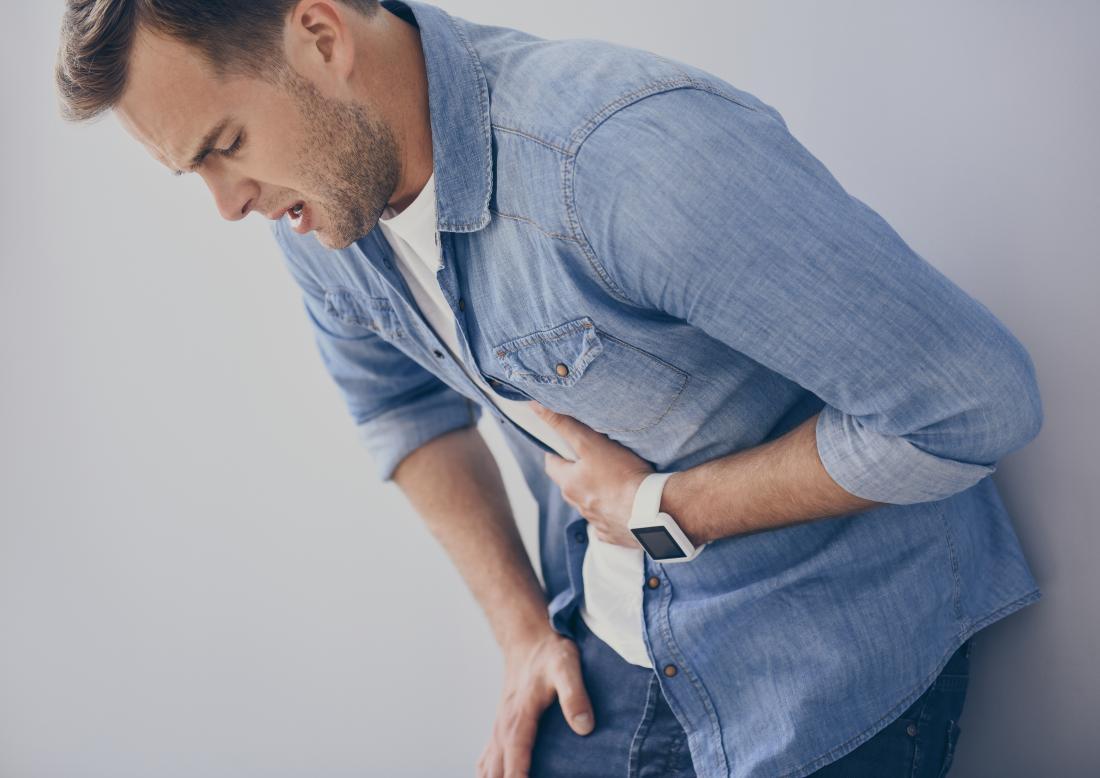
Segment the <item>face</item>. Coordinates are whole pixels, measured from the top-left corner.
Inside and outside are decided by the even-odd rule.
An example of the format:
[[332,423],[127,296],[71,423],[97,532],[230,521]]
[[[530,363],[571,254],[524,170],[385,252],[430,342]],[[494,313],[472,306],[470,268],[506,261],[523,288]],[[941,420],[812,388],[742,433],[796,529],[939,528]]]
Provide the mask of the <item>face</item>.
[[[254,210],[268,218],[285,218],[300,233],[310,232],[328,249],[344,248],[371,230],[400,181],[399,155],[392,126],[368,103],[324,94],[315,84],[286,65],[273,83],[240,75],[219,79],[195,50],[179,42],[139,29],[131,54],[127,87],[114,111],[126,130],[172,171],[197,172],[206,183],[223,218],[236,221]],[[209,152],[194,160],[211,130]],[[298,204],[302,205],[300,219],[291,218]]]

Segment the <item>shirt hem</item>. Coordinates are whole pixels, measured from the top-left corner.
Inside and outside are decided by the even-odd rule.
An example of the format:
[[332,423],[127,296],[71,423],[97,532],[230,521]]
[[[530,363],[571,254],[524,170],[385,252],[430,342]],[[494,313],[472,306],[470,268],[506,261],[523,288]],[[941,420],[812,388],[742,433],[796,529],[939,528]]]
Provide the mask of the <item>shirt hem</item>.
[[875,723],[858,734],[811,761],[793,770],[778,774],[775,778],[801,778],[839,759],[867,741],[896,719],[922,694],[929,688],[956,650],[968,639],[984,627],[1040,599],[1041,593],[1040,588],[1034,588],[1021,597],[995,610],[979,620],[972,622],[956,635],[949,648],[937,665],[936,669],[911,691],[886,714]]

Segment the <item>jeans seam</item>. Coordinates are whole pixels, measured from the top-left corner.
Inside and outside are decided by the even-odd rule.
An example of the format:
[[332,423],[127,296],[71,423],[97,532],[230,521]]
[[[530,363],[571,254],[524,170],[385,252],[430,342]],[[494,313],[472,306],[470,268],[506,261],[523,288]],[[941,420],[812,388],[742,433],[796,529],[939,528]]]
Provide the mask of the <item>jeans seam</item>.
[[925,731],[928,727],[925,717],[925,713],[928,707],[929,701],[929,695],[933,693],[934,684],[922,694],[923,701],[918,712],[914,719],[917,727],[917,733],[914,739],[914,744],[910,774],[911,778],[919,778],[918,768],[921,764],[921,760],[923,756],[921,739],[925,736]]
[[937,778],[945,778],[953,761],[953,757],[957,739],[955,731],[958,725],[958,719],[949,719],[946,736],[947,738],[945,748],[944,757]]
[[641,765],[639,763],[641,746],[651,727],[653,715],[656,707],[656,694],[660,694],[659,685],[655,671],[647,687],[646,702],[642,717],[636,729],[630,745],[627,774],[628,778],[636,778]]

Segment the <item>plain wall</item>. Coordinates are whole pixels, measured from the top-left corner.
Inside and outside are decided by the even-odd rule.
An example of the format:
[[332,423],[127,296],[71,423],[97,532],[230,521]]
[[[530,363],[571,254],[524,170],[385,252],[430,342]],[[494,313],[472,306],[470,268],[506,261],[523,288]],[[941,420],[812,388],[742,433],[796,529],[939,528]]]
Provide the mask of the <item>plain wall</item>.
[[[462,580],[394,484],[381,485],[314,347],[297,291],[259,214],[233,225],[220,219],[199,177],[174,178],[110,118],[92,125],[66,126],[57,115],[51,75],[62,3],[8,3],[3,66],[0,338],[0,778],[203,778],[469,775],[489,735],[501,686],[501,658],[486,621]],[[1097,584],[1098,414],[1094,402],[1100,380],[1097,224],[1100,207],[1098,4],[1086,2],[636,2],[505,3],[469,0],[440,3],[455,16],[552,37],[598,37],[654,51],[707,69],[780,109],[794,133],[852,193],[880,212],[914,248],[1002,319],[1029,349],[1037,367],[1047,420],[1037,440],[1003,460],[995,475],[1045,597],[979,633],[954,776],[1094,776],[1100,764]],[[535,553],[534,504],[492,423],[481,427],[499,458],[529,551]]]

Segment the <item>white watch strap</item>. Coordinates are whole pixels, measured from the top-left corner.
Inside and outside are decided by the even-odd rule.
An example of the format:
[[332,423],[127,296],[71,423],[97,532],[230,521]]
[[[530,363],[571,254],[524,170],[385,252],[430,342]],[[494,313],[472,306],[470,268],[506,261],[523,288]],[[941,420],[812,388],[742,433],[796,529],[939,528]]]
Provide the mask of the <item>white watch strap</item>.
[[685,554],[681,557],[662,558],[658,561],[664,564],[693,561],[708,543],[694,545],[672,515],[660,509],[663,490],[668,478],[677,471],[667,472],[650,474],[640,483],[635,495],[628,527],[632,529],[663,527]]
[[665,482],[674,472],[663,472],[649,474],[641,483],[636,491],[632,508],[631,519],[639,521],[652,522],[660,510],[661,499]]

